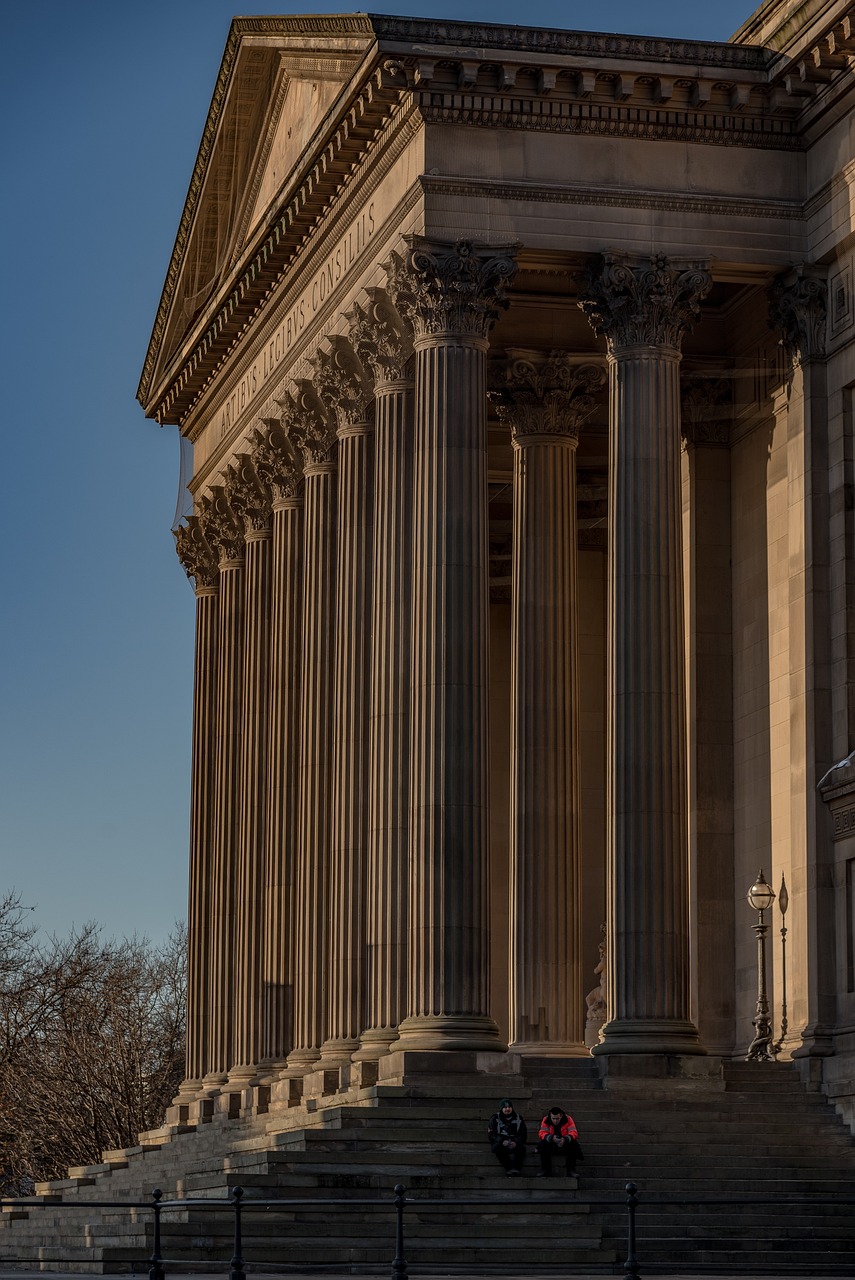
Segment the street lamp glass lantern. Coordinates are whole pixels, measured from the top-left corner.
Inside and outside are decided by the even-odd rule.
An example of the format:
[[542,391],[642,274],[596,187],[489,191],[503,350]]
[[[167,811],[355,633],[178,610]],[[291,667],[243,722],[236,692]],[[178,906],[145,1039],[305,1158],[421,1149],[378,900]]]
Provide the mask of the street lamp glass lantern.
[[752,908],[759,912],[769,909],[774,901],[776,896],[770,885],[766,881],[763,870],[761,869],[755,882],[748,892],[747,898]]

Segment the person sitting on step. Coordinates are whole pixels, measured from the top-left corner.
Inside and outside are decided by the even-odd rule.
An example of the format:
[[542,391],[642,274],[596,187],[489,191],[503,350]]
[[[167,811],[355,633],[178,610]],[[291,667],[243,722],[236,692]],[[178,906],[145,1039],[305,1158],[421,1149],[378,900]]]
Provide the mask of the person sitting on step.
[[511,1100],[506,1098],[500,1102],[498,1111],[492,1115],[488,1123],[488,1138],[492,1152],[506,1171],[507,1176],[520,1176],[526,1153],[527,1131],[526,1122],[516,1111]]
[[565,1172],[569,1177],[575,1174],[577,1160],[582,1159],[582,1152],[578,1140],[578,1133],[574,1120],[560,1107],[553,1105],[542,1119],[538,1136],[537,1151],[540,1159],[541,1169],[537,1177],[551,1177],[553,1156],[564,1160]]

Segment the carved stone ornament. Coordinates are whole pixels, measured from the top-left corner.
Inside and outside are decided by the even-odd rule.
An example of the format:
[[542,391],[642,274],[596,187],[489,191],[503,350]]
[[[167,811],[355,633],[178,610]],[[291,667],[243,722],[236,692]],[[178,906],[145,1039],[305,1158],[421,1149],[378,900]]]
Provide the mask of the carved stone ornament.
[[243,523],[244,530],[246,535],[270,529],[272,513],[272,501],[270,492],[257,473],[249,455],[240,455],[229,470],[226,486],[227,497],[232,510]]
[[605,369],[597,365],[575,363],[567,353],[553,350],[547,354],[532,352],[509,354],[510,358],[504,363],[504,381],[488,393],[500,419],[510,425],[513,441],[518,442],[531,435],[550,435],[577,438],[581,424],[596,410],[596,393],[606,381]]
[[188,577],[193,579],[196,589],[216,586],[218,576],[218,557],[215,550],[205,538],[202,523],[198,517],[194,515],[188,518],[186,525],[177,528],[174,532],[178,557]]
[[731,380],[726,377],[684,373],[681,377],[681,423],[684,442],[691,445],[705,444],[728,446],[730,439],[730,407],[732,400]]
[[453,244],[434,243],[418,236],[406,237],[408,247],[404,256],[394,253],[386,265],[390,292],[396,309],[417,337],[437,335],[471,336],[486,339],[501,309],[508,306],[507,292],[516,270],[514,258],[516,246],[484,246],[462,239]]
[[375,387],[404,380],[406,376],[406,366],[412,355],[412,343],[405,331],[401,320],[387,296],[380,289],[373,292],[366,306],[356,305],[348,317],[351,326],[350,337],[355,351],[363,367],[370,370],[375,380]]
[[244,533],[243,524],[232,509],[224,490],[218,487],[213,490],[210,498],[205,503],[203,519],[206,539],[217,549],[220,567],[227,563],[241,560],[244,556]]
[[282,413],[282,426],[289,440],[302,452],[305,466],[320,465],[332,461],[337,443],[335,418],[326,415],[310,382],[302,381],[297,386],[293,395],[286,395],[275,400]]
[[589,273],[587,288],[580,296],[578,304],[588,317],[595,331],[605,335],[610,351],[636,345],[668,346],[679,349],[684,333],[691,330],[699,314],[700,302],[710,289],[712,282],[706,263],[654,255],[645,260],[631,255],[614,253],[604,255]]
[[278,419],[263,419],[263,430],[256,433],[253,444],[253,465],[259,476],[271,492],[274,503],[296,497],[303,485],[302,457],[280,426]]
[[369,404],[373,399],[373,386],[349,343],[340,338],[332,340],[328,350],[319,350],[311,360],[315,372],[312,381],[315,393],[328,411],[334,414],[340,429],[365,423]]
[[769,323],[771,328],[781,331],[780,344],[793,367],[810,358],[824,359],[827,309],[827,282],[819,272],[803,266],[797,273],[789,273],[776,279],[770,290]]

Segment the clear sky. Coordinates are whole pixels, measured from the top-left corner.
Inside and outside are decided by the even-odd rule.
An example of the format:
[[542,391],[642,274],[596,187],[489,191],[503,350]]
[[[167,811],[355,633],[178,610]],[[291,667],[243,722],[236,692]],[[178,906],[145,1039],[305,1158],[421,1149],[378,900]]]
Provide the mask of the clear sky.
[[[0,118],[3,137],[3,195],[0,212],[4,266],[0,344],[3,447],[0,668],[0,893],[14,886],[46,929],[61,933],[91,918],[115,934],[139,932],[158,939],[185,913],[194,606],[192,592],[175,556],[170,532],[178,484],[178,432],[145,421],[134,395],[235,0],[24,0],[4,7]],[[507,0],[398,0],[373,11],[694,38],[727,39],[749,14],[751,3],[605,0],[596,6],[577,0],[533,6]],[[287,7],[263,1],[242,7],[250,13],[351,12],[349,5]]]

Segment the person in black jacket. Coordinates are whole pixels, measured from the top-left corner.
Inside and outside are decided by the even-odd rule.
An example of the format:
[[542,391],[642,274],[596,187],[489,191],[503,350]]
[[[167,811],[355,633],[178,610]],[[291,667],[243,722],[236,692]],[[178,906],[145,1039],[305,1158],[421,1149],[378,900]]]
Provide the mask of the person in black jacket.
[[517,1113],[510,1099],[503,1099],[500,1103],[498,1111],[492,1115],[488,1123],[488,1138],[492,1152],[506,1171],[507,1176],[520,1176],[526,1153],[527,1129],[525,1120]]

